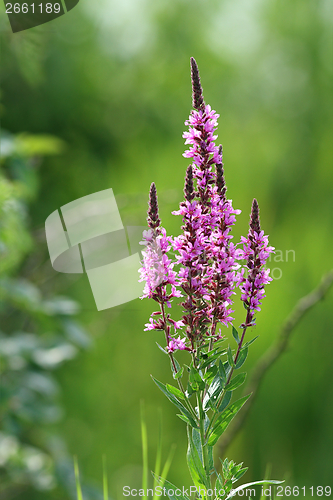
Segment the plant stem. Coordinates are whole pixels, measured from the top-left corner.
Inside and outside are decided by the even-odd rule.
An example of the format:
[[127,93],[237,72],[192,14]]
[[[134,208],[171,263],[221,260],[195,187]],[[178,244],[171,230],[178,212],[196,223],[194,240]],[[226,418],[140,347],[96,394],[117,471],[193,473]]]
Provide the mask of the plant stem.
[[[199,415],[199,427],[201,444],[202,452],[203,463],[205,471],[208,489],[211,489],[211,484],[210,473],[208,453],[207,444],[205,438],[204,424],[205,418],[205,414],[203,410],[202,402],[201,397],[201,390],[197,395],[197,400]],[[211,499],[211,495],[207,495],[207,499]]]
[[[194,410],[187,397],[186,396],[185,390],[182,383],[180,379],[177,379],[177,381],[179,388],[183,394],[185,399],[184,400],[185,404],[195,421],[198,421],[197,417]],[[161,302],[160,307],[162,314],[164,324],[164,328],[166,339],[167,347],[169,344],[169,332],[167,324],[166,319],[164,304],[165,303]],[[178,372],[175,361],[173,355],[169,351],[169,355],[175,374]]]
[[[234,365],[235,365],[239,356],[247,329],[249,325],[250,321],[250,311],[248,308],[245,324],[243,331],[234,359]],[[235,368],[232,365],[230,371],[226,384],[226,385],[222,391],[218,401],[215,407],[219,407],[221,404],[225,395],[225,387],[229,384],[233,374]],[[213,415],[213,416],[209,425],[206,432],[206,436],[208,437],[210,431],[213,426],[215,418],[217,414]]]

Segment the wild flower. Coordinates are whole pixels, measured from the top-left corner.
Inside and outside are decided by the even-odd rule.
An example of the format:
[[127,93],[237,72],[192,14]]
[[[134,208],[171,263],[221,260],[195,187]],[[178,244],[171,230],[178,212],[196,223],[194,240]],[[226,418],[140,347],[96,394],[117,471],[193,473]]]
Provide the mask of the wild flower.
[[[216,476],[215,488],[220,491],[216,498],[230,499],[232,486],[247,470],[227,459],[223,461],[221,474],[215,469],[213,461],[213,447],[230,422],[250,396],[246,396],[230,404],[233,391],[245,381],[246,373],[232,375],[245,363],[251,341],[244,343],[245,331],[254,324],[254,311],[259,311],[265,287],[271,280],[265,264],[269,255],[274,249],[268,245],[268,238],[260,228],[258,202],[253,200],[248,236],[237,245],[232,242],[233,236],[231,231],[241,210],[233,209],[232,200],[227,199],[222,158],[222,146],[215,143],[218,114],[205,104],[197,64],[191,57],[191,71],[193,108],[187,121],[188,131],[184,132],[185,144],[190,146],[182,156],[192,160],[186,171],[184,193],[184,200],[173,214],[183,216],[182,234],[174,238],[167,236],[159,218],[157,196],[155,184],[151,184],[147,222],[150,229],[143,236],[144,249],[140,280],[145,282],[143,297],[153,298],[159,305],[160,309],[152,314],[144,330],[163,330],[166,338],[166,347],[161,349],[170,357],[173,376],[179,388],[154,380],[156,384],[181,413],[179,417],[187,423],[189,446],[187,458],[190,472],[197,489],[204,489],[203,500],[212,498],[212,475]],[[239,286],[246,311],[246,317],[241,338],[233,324],[233,298]],[[221,333],[220,326],[231,326],[237,349],[223,349],[222,343],[225,339]],[[181,319],[175,321],[165,307],[171,308],[173,298],[180,298],[183,311]],[[180,366],[175,357],[176,351],[188,351],[191,358],[190,365]],[[244,267],[238,263],[245,259]],[[171,248],[175,254],[171,258]],[[237,248],[240,243],[244,248]]]
[[[175,331],[180,324],[171,319],[169,314],[166,314],[165,305],[170,309],[172,297],[181,297],[181,293],[176,287],[176,281],[177,273],[173,270],[174,264],[167,254],[171,247],[172,238],[167,236],[165,229],[161,226],[158,214],[158,202],[155,184],[152,183],[150,189],[148,213],[147,219],[149,230],[143,233],[143,241],[140,243],[146,247],[142,252],[143,256],[143,261],[142,266],[139,271],[140,275],[139,281],[145,281],[144,291],[141,298],[151,298],[160,304],[160,312],[153,313],[148,324],[146,324],[145,330],[165,330],[167,346],[169,346],[170,338],[170,325],[173,325]],[[157,321],[152,318],[157,315],[162,315]]]
[[259,211],[259,206],[257,200],[253,199],[249,228],[249,232],[247,238],[241,236],[241,241],[243,244],[243,249],[236,250],[238,259],[246,259],[246,267],[249,274],[245,277],[243,268],[239,277],[240,281],[241,299],[244,303],[247,309],[247,317],[245,322],[242,327],[254,325],[254,317],[255,311],[260,311],[261,300],[265,297],[264,288],[272,279],[269,275],[269,270],[264,267],[270,253],[274,252],[274,248],[268,245],[268,238],[260,228]]

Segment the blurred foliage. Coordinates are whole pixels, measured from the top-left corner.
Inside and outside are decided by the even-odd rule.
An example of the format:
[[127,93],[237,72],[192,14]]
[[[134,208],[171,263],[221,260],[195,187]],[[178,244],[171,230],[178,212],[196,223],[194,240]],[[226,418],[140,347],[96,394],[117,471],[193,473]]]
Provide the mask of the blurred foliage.
[[64,442],[54,430],[54,424],[63,417],[59,385],[52,373],[64,363],[75,357],[80,349],[86,349],[91,342],[85,331],[74,318],[79,309],[77,302],[62,296],[43,293],[43,289],[24,277],[21,267],[26,254],[33,251],[33,239],[29,233],[29,224],[27,214],[28,202],[35,198],[37,187],[37,168],[42,155],[59,153],[63,143],[52,136],[26,135],[12,135],[2,130],[1,139],[0,205],[0,380],[0,498],[26,498],[30,491],[35,491],[34,498],[46,498],[46,491],[53,498],[74,496],[73,466]]
[[[331,0],[210,0],[140,1],[85,0],[63,17],[43,26],[12,35],[5,15],[0,16],[2,44],[2,124],[15,134],[44,134],[58,137],[67,144],[62,154],[46,157],[38,174],[39,194],[31,204],[31,226],[37,234],[49,214],[62,205],[87,194],[113,187],[124,225],[144,225],[149,185],[154,180],[157,186],[163,223],[172,235],[179,231],[180,219],[170,215],[182,198],[183,180],[187,162],[181,155],[184,149],[182,134],[191,105],[189,70],[189,58],[193,55],[199,64],[206,101],[221,114],[219,136],[223,145],[227,187],[235,207],[242,209],[237,231],[246,233],[251,199],[254,194],[260,203],[262,224],[272,244],[283,253],[270,266],[283,272],[269,287],[256,333],[260,335],[249,361],[250,366],[275,338],[280,325],[298,299],[317,285],[321,276],[332,267],[333,225],[333,147],[332,36],[333,12]],[[77,455],[83,472],[100,483],[102,454],[107,454],[111,494],[120,496],[123,485],[140,485],[141,471],[139,400],[145,398],[151,453],[157,436],[156,405],[163,407],[164,443],[178,442],[178,452],[170,470],[170,480],[176,484],[191,484],[185,465],[186,438],[183,427],[153,386],[149,372],[166,381],[168,371],[154,342],[160,337],[141,331],[154,305],[138,300],[110,310],[97,312],[86,276],[74,277],[57,274],[50,269],[45,240],[40,238],[37,251],[42,267],[32,268],[35,279],[47,279],[47,290],[67,294],[81,304],[80,319],[95,339],[94,348],[60,368],[55,376],[64,390],[65,418],[58,426],[66,438],[70,452]],[[330,295],[297,328],[289,350],[267,376],[243,432],[237,438],[228,454],[250,468],[245,477],[248,482],[263,477],[267,463],[272,464],[272,477],[285,477],[289,484],[322,485],[332,482],[333,416],[331,308]],[[237,314],[235,327],[245,319]],[[18,249],[29,245],[17,240]]]

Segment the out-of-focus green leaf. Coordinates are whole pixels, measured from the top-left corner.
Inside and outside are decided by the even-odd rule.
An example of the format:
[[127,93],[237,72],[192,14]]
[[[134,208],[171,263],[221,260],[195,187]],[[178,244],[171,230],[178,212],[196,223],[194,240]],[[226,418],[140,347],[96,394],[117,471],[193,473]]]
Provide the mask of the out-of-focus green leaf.
[[65,148],[65,143],[60,139],[51,135],[43,134],[36,135],[26,134],[21,134],[16,137],[14,143],[14,151],[16,154],[28,157],[32,157],[38,155],[42,156],[59,154],[63,152]]

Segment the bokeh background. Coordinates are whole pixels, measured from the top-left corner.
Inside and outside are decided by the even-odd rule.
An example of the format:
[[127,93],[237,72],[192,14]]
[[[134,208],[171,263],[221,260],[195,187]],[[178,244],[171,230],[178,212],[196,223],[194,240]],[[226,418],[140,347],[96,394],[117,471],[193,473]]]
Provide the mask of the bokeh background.
[[[276,337],[283,321],[300,297],[310,292],[332,266],[333,228],[333,7],[330,0],[122,0],[81,0],[76,9],[48,24],[13,35],[1,4],[1,90],[2,154],[0,190],[1,292],[0,316],[2,385],[0,405],[0,499],[28,500],[73,498],[72,456],[77,455],[85,487],[85,500],[99,498],[102,479],[102,455],[106,454],[111,498],[120,499],[123,485],[141,485],[140,399],[144,401],[148,428],[150,465],[153,469],[158,430],[158,408],[162,408],[164,459],[173,443],[178,444],[168,479],[178,485],[191,485],[185,459],[186,441],[185,427],[149,377],[170,382],[169,364],[154,342],[163,342],[162,333],[142,331],[154,304],[138,299],[113,309],[97,312],[86,276],[57,274],[50,266],[44,232],[45,218],[60,206],[85,195],[111,187],[115,193],[124,225],[144,225],[150,182],[157,184],[162,222],[170,234],[177,235],[181,221],[170,213],[181,202],[185,168],[183,130],[191,105],[189,58],[194,55],[199,65],[206,102],[220,113],[219,138],[223,145],[226,181],[234,206],[241,209],[234,238],[246,233],[252,197],[256,196],[260,204],[262,226],[279,252],[269,265],[276,270],[253,335],[259,335],[247,361],[249,371]],[[287,479],[285,484],[303,486],[333,485],[333,377],[332,292],[295,328],[289,349],[267,374],[247,423],[227,451],[229,457],[250,467],[245,480],[260,480],[270,465],[271,477]],[[235,326],[243,322],[243,311],[237,296]]]

